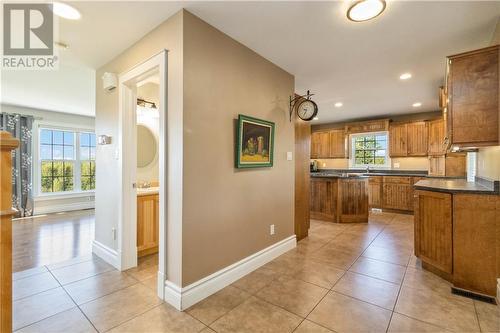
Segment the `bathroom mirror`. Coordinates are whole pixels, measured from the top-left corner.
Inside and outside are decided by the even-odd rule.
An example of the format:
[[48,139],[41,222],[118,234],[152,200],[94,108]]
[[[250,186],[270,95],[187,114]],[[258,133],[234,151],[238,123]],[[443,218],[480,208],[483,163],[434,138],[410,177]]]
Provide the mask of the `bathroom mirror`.
[[143,125],[137,124],[137,167],[142,168],[147,166],[153,162],[155,158],[157,149],[157,144],[155,136],[149,128]]

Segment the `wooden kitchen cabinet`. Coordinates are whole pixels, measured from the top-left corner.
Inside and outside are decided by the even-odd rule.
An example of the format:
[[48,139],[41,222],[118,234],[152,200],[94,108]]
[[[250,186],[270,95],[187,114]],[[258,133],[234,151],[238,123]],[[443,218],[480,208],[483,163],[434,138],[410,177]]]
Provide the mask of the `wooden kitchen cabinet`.
[[418,190],[415,195],[416,202],[414,214],[415,214],[414,235],[415,255],[420,258],[425,264],[437,269],[440,274],[445,277],[453,272],[453,250],[452,199],[452,195],[448,193],[444,193]]
[[428,121],[428,156],[441,156],[446,154],[446,148],[447,148],[445,140],[446,136],[445,129],[445,123],[444,119],[440,119],[436,120]]
[[499,145],[500,137],[499,121],[500,115],[499,86],[499,59],[500,45],[495,46],[456,55],[448,57],[447,89],[448,97],[448,125],[448,133],[452,145],[463,147],[494,146]]
[[330,144],[329,146],[330,150],[329,157],[332,158],[345,158],[346,156],[345,132],[344,129],[336,129],[330,131]]
[[412,199],[412,190],[411,177],[385,176],[383,177],[382,200],[382,208],[388,209],[403,210],[413,210]]
[[408,156],[408,147],[407,143],[408,137],[408,124],[404,123],[398,124],[392,123],[389,128],[389,153],[391,157],[404,157]]
[[157,193],[152,195],[142,195],[137,197],[137,245],[138,257],[158,252],[159,238],[159,197]]
[[320,152],[320,137],[319,132],[315,132],[311,133],[311,152],[310,154],[312,159],[314,159],[319,158]]
[[381,208],[382,206],[382,191],[383,181],[381,176],[372,176],[369,178],[368,187],[368,199],[369,207],[372,208]]
[[444,156],[429,156],[429,175],[434,176],[464,177],[466,176],[466,153],[451,153]]
[[408,123],[407,128],[407,146],[408,150],[407,152],[407,156],[427,156],[428,152],[428,126],[427,122],[423,121],[415,122]]
[[310,195],[310,215],[311,219],[329,220],[333,220],[336,218],[335,213],[334,203],[336,203],[337,197],[337,179],[311,178]]

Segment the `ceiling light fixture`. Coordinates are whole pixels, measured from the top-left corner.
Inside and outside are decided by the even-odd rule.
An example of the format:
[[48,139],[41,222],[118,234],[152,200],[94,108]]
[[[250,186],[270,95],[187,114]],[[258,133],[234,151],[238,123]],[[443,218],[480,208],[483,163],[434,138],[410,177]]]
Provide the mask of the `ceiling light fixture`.
[[314,117],[313,120],[318,120],[319,118],[318,117]]
[[56,15],[66,19],[75,20],[81,19],[81,15],[79,11],[73,7],[67,4],[59,2],[54,2],[53,5],[52,10]]
[[404,73],[400,75],[400,79],[403,80],[407,80],[411,78],[412,76],[412,74],[410,73]]
[[338,108],[339,108],[343,106],[343,103],[342,102],[338,102],[333,105]]
[[386,6],[386,0],[360,0],[354,2],[349,8],[347,12],[347,18],[352,21],[357,22],[361,22],[369,20],[374,18],[378,16],[385,10]]
[[422,106],[422,103],[418,102],[415,103],[411,105],[414,107],[418,107]]

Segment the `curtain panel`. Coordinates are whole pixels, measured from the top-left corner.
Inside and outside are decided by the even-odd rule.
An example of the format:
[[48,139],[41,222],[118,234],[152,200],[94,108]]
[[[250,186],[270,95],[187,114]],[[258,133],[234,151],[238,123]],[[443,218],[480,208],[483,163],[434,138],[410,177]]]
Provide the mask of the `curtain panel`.
[[32,128],[33,122],[33,117],[18,114],[0,113],[0,130],[10,132],[12,136],[20,140],[20,147],[12,151],[12,202],[13,206],[18,212],[16,217],[21,217],[32,216],[33,212],[32,183],[32,162],[33,158],[32,149],[32,142],[33,132]]

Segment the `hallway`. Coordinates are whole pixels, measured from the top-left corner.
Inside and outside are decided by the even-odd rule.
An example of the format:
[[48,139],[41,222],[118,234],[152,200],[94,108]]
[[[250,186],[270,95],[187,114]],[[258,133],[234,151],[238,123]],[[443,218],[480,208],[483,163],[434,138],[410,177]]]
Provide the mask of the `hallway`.
[[355,224],[343,225],[312,221],[309,238],[299,242],[297,248],[285,254],[187,310],[180,313],[157,298],[154,291],[156,280],[157,256],[148,257],[141,261],[139,267],[125,272],[119,272],[99,259],[91,256],[16,274],[14,278],[14,328],[20,332],[64,332],[69,330],[83,332],[200,332],[351,332],[355,331],[390,332],[498,332],[500,319],[498,307],[451,294],[449,283],[421,269],[413,254],[413,216],[373,212],[368,225]]

